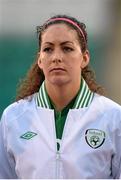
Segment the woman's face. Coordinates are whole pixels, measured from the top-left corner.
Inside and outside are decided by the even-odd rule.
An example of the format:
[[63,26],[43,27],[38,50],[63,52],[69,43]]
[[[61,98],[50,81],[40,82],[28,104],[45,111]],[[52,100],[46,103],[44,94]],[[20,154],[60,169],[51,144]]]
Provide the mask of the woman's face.
[[41,49],[39,53],[38,66],[42,69],[45,76],[45,81],[46,83],[50,83],[56,85],[66,85],[69,83],[78,83],[80,82],[81,74],[81,69],[85,67],[89,62],[89,52],[87,51],[83,54],[78,40],[78,36],[76,30],[72,30],[71,28],[64,24],[55,24],[50,26],[46,29],[42,35]]

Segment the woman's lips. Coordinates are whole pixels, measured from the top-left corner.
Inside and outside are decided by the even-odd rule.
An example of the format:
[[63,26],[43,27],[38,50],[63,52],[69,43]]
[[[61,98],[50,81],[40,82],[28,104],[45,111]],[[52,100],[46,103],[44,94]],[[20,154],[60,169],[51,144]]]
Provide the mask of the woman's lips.
[[65,69],[61,68],[52,68],[50,71],[50,72],[55,71],[65,71]]

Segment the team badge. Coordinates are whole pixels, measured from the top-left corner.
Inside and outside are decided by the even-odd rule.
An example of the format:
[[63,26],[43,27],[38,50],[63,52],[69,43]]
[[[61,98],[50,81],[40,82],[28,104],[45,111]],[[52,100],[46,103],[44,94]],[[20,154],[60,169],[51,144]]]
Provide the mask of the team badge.
[[88,129],[87,131],[86,129],[85,137],[87,144],[91,147],[95,149],[99,147],[104,143],[105,139],[105,132],[101,130],[95,129]]

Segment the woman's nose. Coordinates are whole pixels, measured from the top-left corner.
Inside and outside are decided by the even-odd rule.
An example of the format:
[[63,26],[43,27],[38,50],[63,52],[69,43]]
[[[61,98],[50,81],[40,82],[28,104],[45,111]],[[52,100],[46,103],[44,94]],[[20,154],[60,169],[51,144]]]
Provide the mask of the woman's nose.
[[62,52],[58,51],[55,51],[53,54],[52,58],[52,62],[57,63],[61,63],[63,59],[63,57]]
[[54,58],[52,61],[52,62],[57,63],[61,63],[62,61],[62,59],[58,58]]

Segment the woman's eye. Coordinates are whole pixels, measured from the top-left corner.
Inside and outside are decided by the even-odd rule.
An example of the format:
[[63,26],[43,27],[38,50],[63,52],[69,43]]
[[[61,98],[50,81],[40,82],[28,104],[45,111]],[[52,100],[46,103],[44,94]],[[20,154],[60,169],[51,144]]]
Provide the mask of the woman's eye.
[[73,51],[73,48],[69,47],[65,47],[63,48],[65,52],[68,52]]
[[52,52],[52,48],[48,47],[46,49],[45,47],[43,51],[46,52]]

